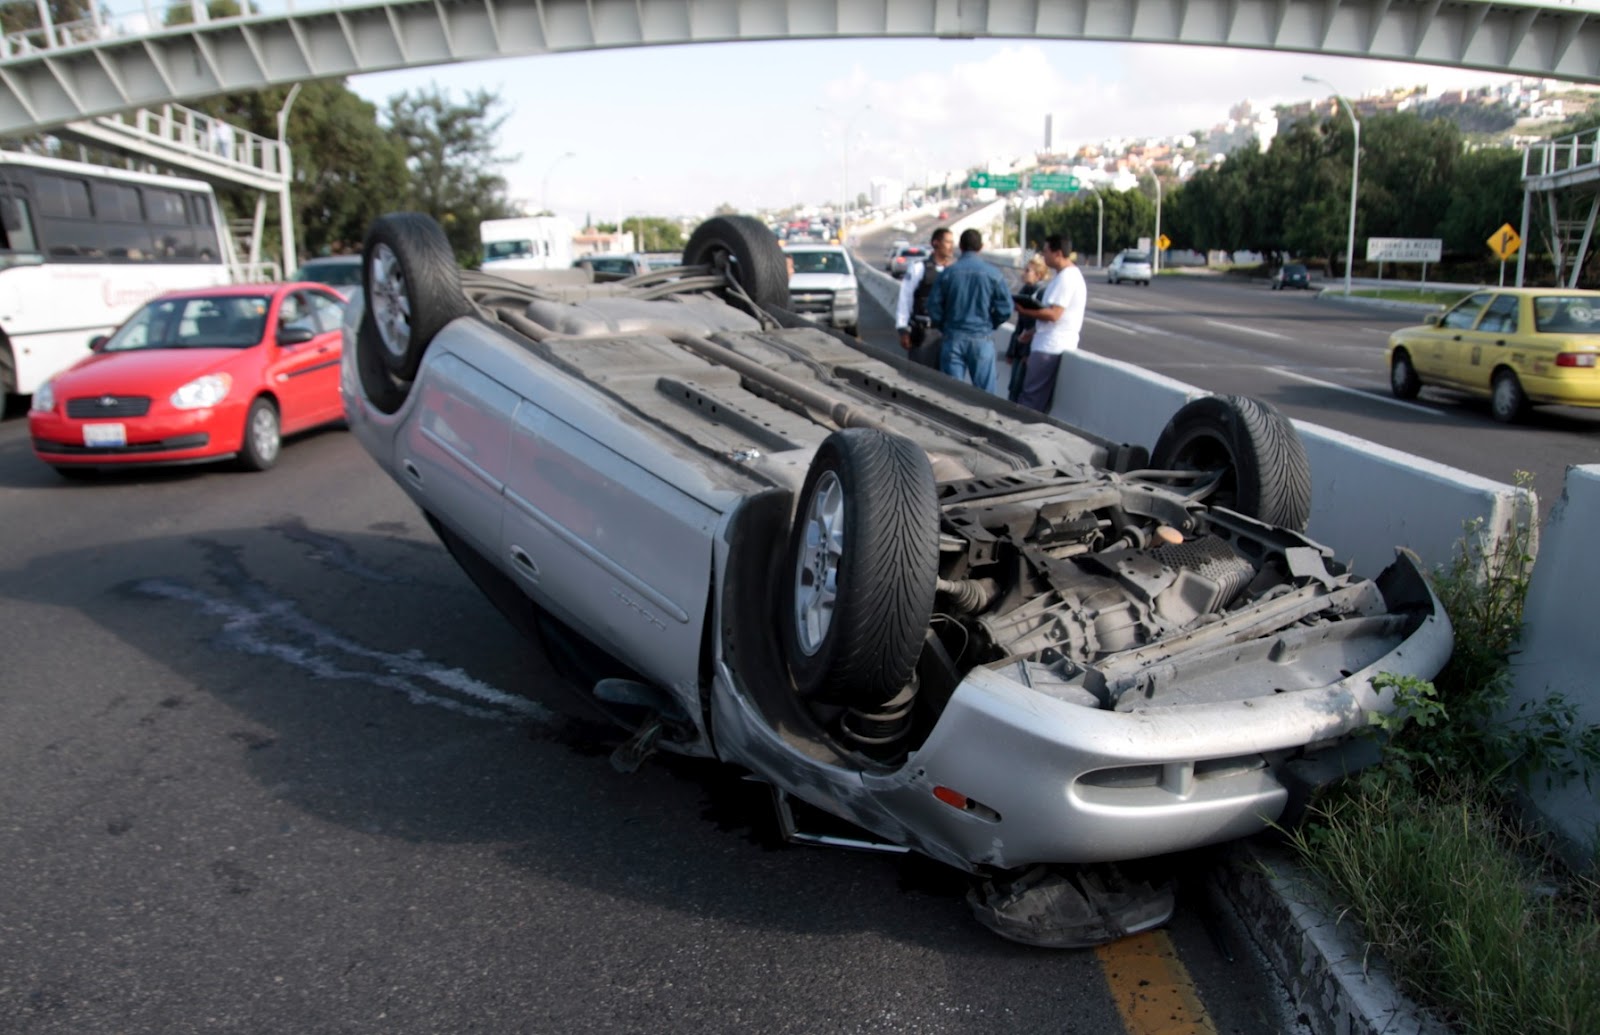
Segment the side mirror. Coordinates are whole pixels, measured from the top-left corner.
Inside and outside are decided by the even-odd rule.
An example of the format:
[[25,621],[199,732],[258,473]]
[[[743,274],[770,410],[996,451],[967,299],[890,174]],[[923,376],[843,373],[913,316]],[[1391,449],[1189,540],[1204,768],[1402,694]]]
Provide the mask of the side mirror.
[[89,340],[88,347],[91,352],[98,352],[102,351],[108,339],[108,335],[96,335]]
[[307,343],[315,337],[316,333],[310,328],[302,325],[285,327],[280,329],[276,339],[278,344],[285,347]]
[[1443,313],[1429,313],[1424,318],[1426,325],[1433,327],[1439,326],[1443,317]]

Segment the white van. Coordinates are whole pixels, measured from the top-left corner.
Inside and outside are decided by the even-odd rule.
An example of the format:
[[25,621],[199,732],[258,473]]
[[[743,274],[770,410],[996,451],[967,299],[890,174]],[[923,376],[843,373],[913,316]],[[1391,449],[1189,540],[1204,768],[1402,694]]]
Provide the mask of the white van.
[[573,237],[576,229],[571,221],[557,216],[541,216],[483,221],[480,225],[480,235],[483,247],[483,269],[493,271],[524,269],[540,270],[569,268],[573,262]]

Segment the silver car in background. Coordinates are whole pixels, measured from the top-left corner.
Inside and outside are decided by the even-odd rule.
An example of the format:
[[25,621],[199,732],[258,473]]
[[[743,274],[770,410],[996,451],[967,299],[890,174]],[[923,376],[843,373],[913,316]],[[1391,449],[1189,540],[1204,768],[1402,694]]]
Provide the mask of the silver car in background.
[[1107,268],[1107,280],[1111,285],[1129,281],[1148,287],[1153,277],[1152,263],[1148,253],[1135,250],[1124,250],[1115,257]]
[[425,216],[395,213],[374,223],[364,250],[364,301],[352,302],[342,382],[351,430],[421,510],[455,558],[517,627],[538,639],[583,701],[621,728],[613,763],[630,772],[657,751],[721,759],[769,785],[784,829],[797,839],[916,851],[971,873],[974,915],[1007,938],[1038,945],[1087,945],[1162,923],[1172,909],[1171,890],[1118,864],[1249,835],[1293,818],[1313,788],[1361,763],[1369,715],[1394,706],[1381,673],[1432,678],[1451,652],[1451,630],[1435,595],[1408,554],[1373,581],[1355,576],[1303,533],[1309,511],[1309,468],[1292,424],[1267,405],[1239,397],[1197,399],[1176,414],[1153,447],[1106,441],[809,324],[791,312],[784,256],[768,228],[747,217],[716,217],[694,231],[676,271],[609,284],[532,271],[515,280],[458,271],[441,231]]

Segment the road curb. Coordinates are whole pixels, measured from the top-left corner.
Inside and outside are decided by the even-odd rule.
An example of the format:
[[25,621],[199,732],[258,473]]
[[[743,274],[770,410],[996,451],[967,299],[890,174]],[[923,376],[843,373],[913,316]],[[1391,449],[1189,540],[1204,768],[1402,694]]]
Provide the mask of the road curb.
[[1450,1028],[1400,992],[1383,962],[1368,949],[1349,920],[1342,919],[1307,872],[1284,849],[1256,839],[1228,846],[1225,864],[1215,871],[1218,890],[1237,912],[1281,978],[1315,1035],[1449,1035]]

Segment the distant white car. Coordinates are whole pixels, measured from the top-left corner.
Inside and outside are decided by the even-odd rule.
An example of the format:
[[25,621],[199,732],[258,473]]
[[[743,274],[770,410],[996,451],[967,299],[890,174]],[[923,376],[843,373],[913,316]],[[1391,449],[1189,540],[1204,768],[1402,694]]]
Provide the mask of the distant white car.
[[1115,257],[1107,270],[1107,282],[1113,284],[1117,284],[1123,281],[1130,281],[1149,287],[1153,274],[1149,253],[1135,250],[1125,250]]
[[793,271],[789,281],[791,311],[809,317],[856,337],[859,327],[859,297],[853,261],[845,247],[833,245],[804,245],[785,248],[786,254],[793,263]]

